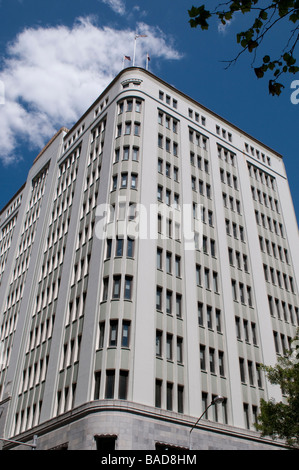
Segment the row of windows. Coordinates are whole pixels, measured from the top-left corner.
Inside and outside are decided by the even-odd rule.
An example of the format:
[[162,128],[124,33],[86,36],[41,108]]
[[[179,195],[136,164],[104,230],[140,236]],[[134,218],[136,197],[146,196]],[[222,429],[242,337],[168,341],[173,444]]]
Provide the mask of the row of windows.
[[219,289],[218,274],[216,271],[213,271],[206,267],[202,267],[201,265],[196,264],[196,281],[197,285],[201,287],[205,287],[207,290],[211,290],[212,288],[215,293],[219,293]]
[[216,131],[217,135],[221,135],[224,139],[228,139],[229,142],[232,142],[232,134],[224,129],[224,128],[221,129],[219,125],[216,125]]
[[20,384],[20,388],[19,393],[21,393],[32,388],[36,385],[41,383],[45,380],[46,376],[47,367],[49,356],[46,356],[46,359],[42,358],[37,362],[23,370],[22,380]]
[[239,190],[237,176],[233,175],[229,172],[227,171],[225,172],[223,168],[220,168],[220,174],[221,182],[228,185],[228,186],[232,187],[236,190]]
[[[161,358],[165,355],[165,359],[169,361],[173,361],[175,356],[177,363],[182,364],[183,362],[183,338],[179,336],[174,337],[174,335],[170,333],[166,333],[166,338],[161,330],[156,330],[156,357]],[[165,347],[163,346],[165,341]],[[173,351],[175,347],[175,352]]]
[[[202,180],[198,180],[198,188],[199,194],[203,195],[202,196],[206,195],[210,200],[212,196],[211,188],[211,185],[207,183],[205,185],[204,182]],[[196,184],[196,180],[195,176],[191,176],[191,187],[193,191],[197,191]]]
[[289,337],[286,338],[284,334],[280,333],[280,335],[277,331],[273,331],[273,335],[275,348],[276,353],[279,354],[285,355],[291,348],[292,339],[293,338]]
[[111,190],[114,191],[117,189],[118,185],[118,179],[120,179],[120,189],[127,189],[128,187],[132,189],[137,189],[138,183],[138,173],[133,173],[123,172],[119,175],[113,175],[112,180],[112,186]]
[[204,345],[200,343],[200,365],[201,371],[207,372],[208,370],[212,374],[218,375],[222,377],[226,377],[225,376],[224,352],[218,349],[218,355],[214,348],[210,347],[208,348]]
[[85,124],[83,123],[82,125],[65,144],[64,147],[64,151],[66,151],[80,135],[84,132],[85,128]]
[[159,158],[158,159],[158,172],[161,174],[163,174],[164,172],[165,171],[165,174],[168,178],[173,178],[174,181],[177,182],[179,181],[179,170],[177,166],[172,165],[168,162],[165,163],[165,170],[164,170],[164,164],[163,159]]
[[198,302],[197,306],[198,312],[198,322],[199,326],[203,327],[207,327],[210,330],[214,330],[215,328],[218,333],[222,333],[222,325],[221,310],[217,308],[214,309],[212,306],[208,305],[204,306],[203,302]]
[[175,314],[178,318],[182,318],[182,294],[178,293],[174,293],[171,289],[164,289],[160,286],[156,286],[156,310],[163,312],[165,304],[165,310],[167,314],[171,315]]
[[279,256],[280,261],[285,262],[288,264],[290,264],[289,254],[287,249],[275,244],[275,243],[265,238],[265,239],[261,236],[259,236],[259,240],[260,246],[261,251],[266,252],[269,256],[273,255],[277,260]]
[[228,208],[232,211],[236,211],[239,214],[241,214],[241,204],[239,200],[231,196],[228,196],[226,193],[222,193],[224,207]]
[[36,307],[35,312],[37,313],[44,309],[48,304],[52,303],[56,298],[57,300],[60,284],[60,278],[56,279],[58,280],[51,282],[53,283],[49,283],[47,287],[43,289],[41,293],[37,295],[36,300]]
[[178,156],[178,143],[174,141],[172,141],[167,137],[163,138],[165,137],[161,134],[158,134],[158,147],[162,149],[165,148],[166,151],[170,153],[171,151],[174,156]]
[[123,238],[119,238],[117,237],[114,242],[113,239],[107,239],[106,246],[106,259],[111,259],[113,252],[115,257],[121,257],[125,254],[127,258],[132,258],[134,257],[135,249],[135,239],[131,238],[127,238],[126,240]]
[[67,313],[66,324],[67,325],[72,322],[73,322],[84,315],[86,298],[86,292],[82,292],[82,293],[76,296],[75,299],[70,301],[69,304],[69,308]]
[[280,213],[278,200],[274,198],[274,199],[266,193],[263,192],[258,189],[254,188],[256,187],[251,186],[252,195],[253,199],[266,206],[266,207],[270,207],[272,210],[278,212],[276,213]]
[[218,144],[217,145],[217,149],[218,157],[225,162],[232,165],[233,166],[235,166],[235,161],[236,157],[235,154],[234,154],[227,149]]
[[240,239],[241,241],[245,243],[245,236],[244,227],[235,223],[235,222],[230,223],[232,222],[229,219],[225,219],[226,229],[226,231],[227,235],[231,236],[231,235],[236,239]]
[[139,159],[139,147],[135,146],[132,147],[128,146],[124,146],[121,148],[117,148],[115,149],[114,162],[115,163],[119,162],[122,158],[123,161],[128,161],[131,157],[132,161],[138,161]]
[[240,378],[242,383],[246,384],[247,383],[252,386],[258,386],[259,388],[263,388],[262,375],[259,363],[254,363],[253,361],[249,360],[246,361],[244,358],[240,357],[239,358]]
[[[114,399],[115,397],[116,372],[117,370],[111,369],[106,370],[105,382],[105,386],[104,399]],[[118,377],[118,393],[117,395],[118,399],[126,400],[127,398],[128,389],[129,371],[125,370],[120,370]],[[98,400],[100,397],[101,371],[96,371],[95,374],[95,383],[94,396],[94,400]]]
[[[177,255],[178,254],[173,255],[173,253],[169,251],[166,250],[165,257],[165,269],[166,273],[171,274],[175,273],[176,277],[181,277],[181,256]],[[157,249],[157,269],[162,270],[164,269],[164,256],[163,249],[159,247]]]
[[161,379],[156,379],[155,388],[155,406],[158,408],[162,408],[164,405],[164,393],[165,395],[165,406],[167,410],[172,411],[175,407],[177,412],[182,413],[184,412],[184,386],[178,384],[177,389],[176,397],[177,401],[175,406],[174,399],[174,384],[171,382],[166,382],[166,387]]
[[123,125],[122,123],[117,125],[116,137],[120,137],[124,132],[124,135],[130,135],[133,131],[133,135],[138,136],[140,136],[141,127],[141,123],[137,121],[131,122],[133,121],[126,121]]
[[[206,124],[206,118],[198,113],[199,112],[193,111],[190,107],[188,110],[188,117],[191,119],[195,118],[194,119],[195,121],[202,124],[204,127]],[[193,118],[193,114],[194,112],[194,116]]]
[[268,265],[264,264],[263,263],[264,274],[265,280],[268,282],[272,282],[273,285],[277,285],[281,288],[291,292],[295,295],[295,286],[293,277],[274,269],[273,267],[269,267]]
[[124,112],[131,112],[134,110],[136,111],[134,112],[140,113],[142,109],[142,102],[140,101],[142,100],[129,98],[125,100],[118,103],[118,113],[121,114]]
[[282,301],[278,298],[274,298],[270,295],[268,295],[268,300],[270,312],[271,316],[275,317],[275,316],[279,319],[284,319],[284,321],[299,325],[299,316],[298,307],[293,307],[293,305],[292,304],[288,304],[284,301]]
[[247,285],[246,287],[243,283],[239,282],[239,284],[237,287],[237,281],[233,279],[231,280],[232,290],[233,300],[236,301],[240,301],[243,305],[248,304],[249,307],[253,307],[253,301],[251,287]]
[[255,216],[257,224],[262,226],[264,229],[268,229],[272,232],[274,231],[277,236],[280,236],[284,238],[284,231],[283,224],[278,222],[274,219],[268,216],[264,216],[266,215],[256,210],[255,212]]
[[203,158],[199,155],[195,154],[192,150],[190,153],[190,164],[194,167],[196,166],[198,170],[205,171],[208,175],[209,171],[209,162],[207,159]]
[[271,161],[270,157],[266,156],[265,155],[265,154],[256,149],[252,146],[251,145],[249,149],[249,144],[247,143],[245,143],[245,150],[248,154],[250,150],[250,152],[252,156],[256,156],[257,158],[262,160],[264,162],[269,164],[267,165],[271,165]]
[[79,334],[74,338],[73,338],[68,342],[64,344],[62,353],[61,358],[60,370],[65,369],[70,366],[79,361],[80,352],[81,340],[81,334]]
[[248,257],[246,254],[242,254],[237,250],[234,251],[233,249],[229,247],[228,249],[229,261],[231,266],[235,266],[235,264],[238,269],[242,269],[246,272],[249,272],[249,268]]
[[106,121],[105,119],[101,121],[95,129],[93,129],[91,133],[92,137],[92,142],[97,138],[102,135],[106,128]]
[[180,198],[179,194],[174,192],[173,195],[171,190],[167,188],[165,190],[165,197],[164,194],[164,189],[162,185],[158,185],[157,188],[157,200],[160,202],[165,202],[166,205],[172,205],[173,203],[173,207],[177,209],[179,208],[179,204]]
[[260,169],[256,167],[249,163],[247,163],[249,173],[250,177],[254,178],[257,181],[263,184],[264,184],[275,191],[276,190],[275,183],[275,179],[271,176]]
[[160,90],[159,93],[159,99],[162,101],[164,101],[164,95],[165,97],[165,101],[167,105],[171,105],[171,102],[174,108],[177,109],[177,100],[173,98],[167,94]]
[[[111,299],[115,300],[119,300],[122,298],[125,300],[131,300],[132,298],[133,280],[133,276],[125,275],[123,280],[121,274],[114,274],[112,281],[112,288]],[[103,286],[102,301],[107,301],[109,292],[109,275],[103,279]],[[123,290],[123,298],[122,295],[122,282],[124,283]]]
[[259,345],[258,344],[257,339],[257,332],[256,325],[254,322],[249,322],[247,319],[243,319],[243,321],[241,321],[240,317],[236,316],[235,319],[236,332],[236,336],[238,340],[243,341],[243,340],[247,343],[251,343],[255,346]]
[[104,321],[99,323],[99,335],[98,348],[101,349],[106,346],[110,348],[116,348],[119,344],[123,348],[129,348],[130,344],[131,334],[130,335],[131,327],[131,322],[128,320],[122,320],[122,323],[120,320],[114,319],[108,323],[109,327],[109,331],[107,333],[106,343],[105,340],[105,336],[106,322]]
[[164,125],[166,129],[171,130],[175,133],[178,133],[178,121],[170,116],[166,114],[161,111],[159,111],[158,114],[158,124],[159,124],[163,126]]
[[201,134],[192,129],[189,129],[189,142],[203,148],[205,150],[207,150],[207,138]]

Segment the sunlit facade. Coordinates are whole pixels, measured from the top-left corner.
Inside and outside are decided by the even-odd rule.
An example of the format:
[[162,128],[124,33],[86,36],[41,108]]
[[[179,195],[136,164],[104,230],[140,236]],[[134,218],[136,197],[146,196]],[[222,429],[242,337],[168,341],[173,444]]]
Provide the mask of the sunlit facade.
[[[288,348],[299,324],[298,306],[299,252],[298,228],[282,156],[147,71],[133,66],[123,70],[70,130],[62,128],[36,158],[24,185],[0,213],[0,437],[28,442],[37,434],[39,449],[162,449],[164,445],[197,449],[242,449],[279,448],[282,444],[261,438],[254,428],[261,398],[282,400],[281,391],[267,383],[259,364],[273,365]],[[210,406],[195,430],[189,430],[217,395],[223,396],[222,403]]]

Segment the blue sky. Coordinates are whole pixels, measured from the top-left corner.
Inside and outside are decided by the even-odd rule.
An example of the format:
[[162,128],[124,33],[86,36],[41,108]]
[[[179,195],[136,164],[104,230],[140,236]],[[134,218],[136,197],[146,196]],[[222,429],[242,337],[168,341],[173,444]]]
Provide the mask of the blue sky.
[[[123,54],[133,56],[134,33],[147,34],[148,38],[139,40],[137,50],[136,65],[145,66],[146,53],[151,54],[150,71],[277,151],[283,155],[298,221],[299,217],[298,157],[299,123],[299,106],[291,103],[291,84],[294,79],[299,80],[299,76],[286,77],[284,81],[285,90],[279,98],[269,96],[267,89],[267,80],[257,80],[251,67],[252,57],[244,54],[235,65],[226,70],[224,60],[234,58],[238,51],[235,41],[236,33],[246,27],[248,20],[240,15],[223,30],[215,22],[208,32],[189,28],[187,9],[202,3],[189,0],[53,0],[0,0],[0,79],[5,88],[5,103],[0,105],[0,207],[4,206],[24,182],[34,159],[43,146],[60,127],[65,126],[70,128],[121,69]],[[274,31],[270,41],[265,41],[263,53],[279,50],[282,38],[287,38],[287,24],[278,32]],[[212,0],[206,4],[211,5],[217,3]]]

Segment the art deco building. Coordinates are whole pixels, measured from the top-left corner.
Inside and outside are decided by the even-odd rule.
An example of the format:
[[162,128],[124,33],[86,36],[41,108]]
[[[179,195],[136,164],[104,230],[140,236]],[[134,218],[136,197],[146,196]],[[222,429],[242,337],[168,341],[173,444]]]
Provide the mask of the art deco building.
[[[30,443],[36,434],[38,449],[160,449],[164,446],[199,449],[243,449],[282,448],[283,443],[261,438],[254,428],[261,398],[282,400],[281,390],[268,384],[259,364],[274,365],[288,347],[299,323],[298,307],[299,253],[298,229],[284,164],[280,155],[146,70],[134,67],[124,69],[71,129],[61,129],[35,159],[26,182],[0,213],[0,437]],[[211,405],[193,430],[194,423],[219,394],[225,399],[220,403]],[[16,444],[6,442],[4,448],[17,448]]]

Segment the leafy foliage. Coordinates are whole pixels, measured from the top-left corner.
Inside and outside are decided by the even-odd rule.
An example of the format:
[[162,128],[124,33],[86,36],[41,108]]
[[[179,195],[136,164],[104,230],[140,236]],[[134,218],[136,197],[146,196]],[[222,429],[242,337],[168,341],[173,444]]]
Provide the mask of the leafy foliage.
[[241,51],[229,64],[236,62],[240,55],[246,51],[252,54],[256,57],[256,53],[266,35],[276,26],[284,20],[289,21],[290,27],[289,37],[285,46],[282,45],[282,51],[279,57],[271,58],[268,54],[264,56],[261,65],[254,67],[254,71],[257,78],[263,78],[266,72],[272,73],[272,77],[269,81],[269,93],[274,96],[280,94],[284,85],[277,80],[280,76],[287,73],[295,74],[299,71],[294,54],[296,46],[299,40],[299,25],[297,24],[299,19],[299,0],[268,0],[268,3],[262,0],[232,0],[225,3],[219,4],[214,11],[207,10],[204,5],[197,7],[193,6],[188,12],[190,18],[189,23],[192,28],[200,27],[203,30],[208,30],[209,26],[208,20],[216,17],[224,25],[231,21],[237,12],[241,12],[243,15],[251,13],[250,18],[254,15],[254,19],[252,24],[247,30],[239,32],[236,37],[236,41],[241,47]]
[[292,343],[296,345],[282,357],[279,360],[275,367],[261,366],[265,372],[270,383],[280,385],[282,391],[285,398],[285,402],[280,402],[276,403],[272,400],[266,401],[262,399],[260,405],[260,414],[258,418],[258,422],[256,426],[263,436],[270,436],[274,438],[280,438],[285,440],[288,445],[294,448],[299,448],[299,348],[298,344],[299,337],[298,332]]

